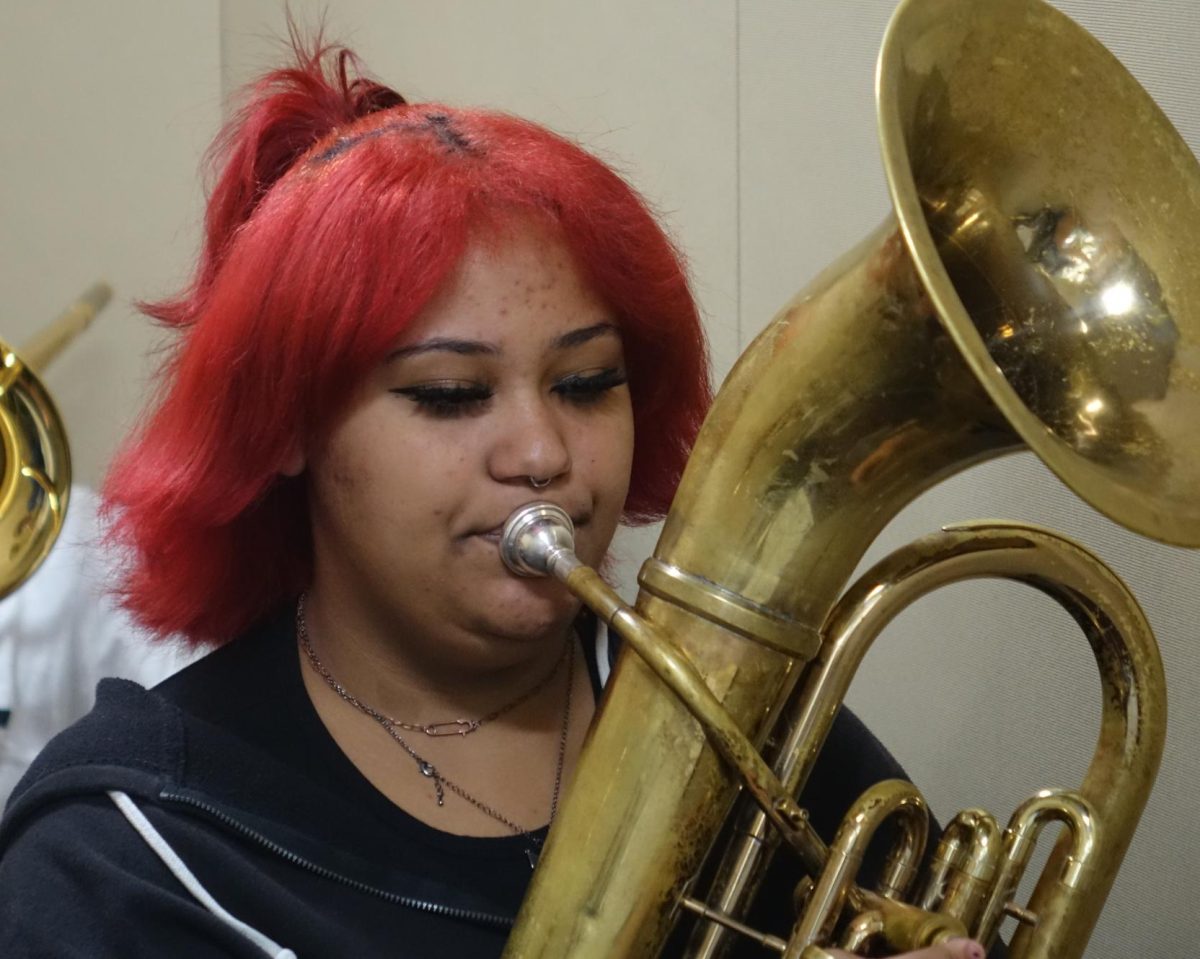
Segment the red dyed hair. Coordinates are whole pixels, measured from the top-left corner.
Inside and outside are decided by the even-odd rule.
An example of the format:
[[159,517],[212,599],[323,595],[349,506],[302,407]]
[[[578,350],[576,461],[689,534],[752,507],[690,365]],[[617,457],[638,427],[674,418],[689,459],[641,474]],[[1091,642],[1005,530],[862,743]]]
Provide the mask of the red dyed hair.
[[204,245],[195,279],[180,297],[144,308],[181,334],[161,374],[157,403],[116,460],[104,490],[113,520],[112,535],[129,560],[122,589],[126,605],[141,622],[160,634],[179,633],[198,643],[225,641],[308,586],[312,562],[304,483],[279,475],[290,454],[327,426],[349,397],[350,388],[386,356],[396,338],[453,271],[475,232],[534,216],[554,226],[584,273],[620,318],[637,436],[625,519],[648,522],[665,514],[710,398],[705,339],[679,256],[641,199],[620,177],[581,148],[532,123],[503,114],[405,102],[396,92],[358,75],[357,62],[345,49],[318,46],[307,53],[297,46],[297,66],[269,74],[253,87],[247,104],[214,144],[213,161],[219,173],[208,204]]

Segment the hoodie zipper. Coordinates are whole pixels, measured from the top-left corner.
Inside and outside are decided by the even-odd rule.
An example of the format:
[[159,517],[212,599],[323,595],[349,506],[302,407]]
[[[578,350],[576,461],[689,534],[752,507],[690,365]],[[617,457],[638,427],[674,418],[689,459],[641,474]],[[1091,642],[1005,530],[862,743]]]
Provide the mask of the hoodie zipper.
[[290,863],[326,879],[332,880],[356,890],[417,911],[502,929],[511,929],[516,921],[512,918],[474,910],[452,907],[442,904],[400,895],[374,887],[321,866],[287,849],[261,833],[235,819],[218,807],[197,799],[165,789],[160,794],[160,799],[189,806],[197,809]]

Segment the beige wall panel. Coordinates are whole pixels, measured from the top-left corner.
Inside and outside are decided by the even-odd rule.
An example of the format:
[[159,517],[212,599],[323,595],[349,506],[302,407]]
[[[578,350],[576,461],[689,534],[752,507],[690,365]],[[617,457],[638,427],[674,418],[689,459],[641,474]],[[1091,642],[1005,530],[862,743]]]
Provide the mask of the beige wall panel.
[[[498,3],[487,0],[446,0],[436,3],[342,0],[336,4],[307,0],[291,3],[298,22],[311,27],[327,8],[327,34],[354,47],[374,73],[413,100],[429,99],[501,109],[531,118],[578,140],[621,170],[650,200],[686,254],[707,326],[718,375],[723,376],[737,354],[736,215],[736,6],[734,0],[673,0],[649,4],[626,0],[584,4],[526,0]],[[226,0],[223,6],[226,84],[233,89],[278,61],[285,22],[280,0]],[[634,573],[657,539],[657,527],[620,533],[614,548],[615,574],[624,592],[632,594]]]
[[146,356],[156,333],[131,306],[131,300],[170,293],[185,279],[197,239],[201,192],[197,181],[198,157],[220,118],[219,8],[216,1],[165,4],[148,0],[122,0],[104,4],[54,0],[44,3],[9,2],[0,7],[0,211],[0,335],[19,345],[97,278],[107,278],[117,290],[113,304],[48,372],[46,379],[66,419],[78,479],[95,485],[139,403],[150,368]]
[[[902,759],[944,819],[966,805],[985,805],[1006,819],[1015,804],[1038,787],[1079,783],[1098,731],[1098,686],[1090,652],[1070,620],[1046,599],[1015,585],[985,583],[955,587],[918,603],[881,638],[851,691],[851,702]],[[740,7],[740,172],[742,313],[748,339],[800,285],[864,235],[889,210],[874,126],[873,71],[876,52],[893,4],[890,0],[742,0]],[[990,515],[1017,518],[1060,528],[1097,551],[1132,585],[1159,635],[1171,690],[1171,725],[1162,771],[1130,853],[1087,956],[1110,959],[1132,955],[1180,956],[1194,953],[1200,925],[1195,907],[1200,830],[1194,819],[1195,792],[1200,782],[1200,651],[1195,625],[1200,618],[1200,555],[1148,543],[1118,528],[1083,505],[1030,456],[1018,456],[970,471],[922,497],[890,525],[869,559],[950,521]],[[1200,54],[1200,8],[1187,1],[1127,4],[1112,0],[1079,0],[1060,4],[1124,58],[1196,149],[1200,140],[1194,64]],[[849,369],[828,371],[830,376],[854,377]]]

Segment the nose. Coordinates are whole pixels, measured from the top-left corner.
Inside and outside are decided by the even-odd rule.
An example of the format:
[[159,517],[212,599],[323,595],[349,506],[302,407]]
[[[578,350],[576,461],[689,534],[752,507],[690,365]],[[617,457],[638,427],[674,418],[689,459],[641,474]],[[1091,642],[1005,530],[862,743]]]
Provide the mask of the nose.
[[530,484],[539,488],[568,473],[571,467],[571,457],[567,428],[558,411],[553,408],[553,398],[531,397],[515,404],[505,412],[494,436],[488,459],[488,468],[492,478],[500,482]]

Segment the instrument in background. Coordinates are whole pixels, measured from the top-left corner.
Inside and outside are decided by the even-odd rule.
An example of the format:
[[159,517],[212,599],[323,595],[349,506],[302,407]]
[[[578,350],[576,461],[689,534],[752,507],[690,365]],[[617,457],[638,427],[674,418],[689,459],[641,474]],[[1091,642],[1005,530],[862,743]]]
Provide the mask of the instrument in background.
[[[1165,733],[1165,688],[1156,646],[1132,596],[1093,556],[1047,532],[1008,523],[956,527],[887,559],[837,603],[847,578],[881,528],[921,491],[968,466],[1027,445],[1090,504],[1131,529],[1172,544],[1200,546],[1200,342],[1200,165],[1150,98],[1101,44],[1041,0],[904,0],[889,25],[878,67],[879,125],[895,215],[787,305],[738,361],[705,422],[656,550],[642,569],[636,611],[626,607],[571,556],[567,531],[550,506],[515,519],[505,538],[511,563],[562,578],[633,646],[619,661],[505,955],[580,959],[655,956],[682,911],[700,912],[693,954],[716,956],[725,927],[737,929],[762,867],[761,849],[780,841],[803,859],[813,877],[796,930],[752,934],[769,949],[813,959],[847,904],[853,916],[836,933],[856,945],[884,936],[894,949],[912,948],[965,929],[988,938],[1005,913],[1018,918],[1013,957],[1080,957],[1153,781]],[[795,802],[858,659],[895,608],[940,583],[984,574],[1017,578],[1050,593],[1067,607],[1093,643],[1106,694],[1100,741],[1086,779],[1076,790],[1038,795],[1020,808],[1005,836],[988,813],[970,809],[954,820],[914,903],[899,902],[920,838],[911,825],[919,797],[895,786],[863,798],[854,813],[859,825],[901,815],[908,826],[883,890],[861,889],[852,880],[862,829],[849,822],[829,853]],[[691,886],[741,787],[760,807],[748,840],[727,850],[709,904],[693,899]],[[1027,907],[1009,901],[1037,833],[1050,820],[1068,825]],[[756,750],[783,716],[791,721],[772,769]]]
[[113,291],[106,283],[95,283],[81,297],[16,353],[0,339],[0,549],[0,599],[18,588],[45,558],[62,528],[70,487],[70,456],[65,430],[58,410],[37,375],[81,332],[110,300]]

